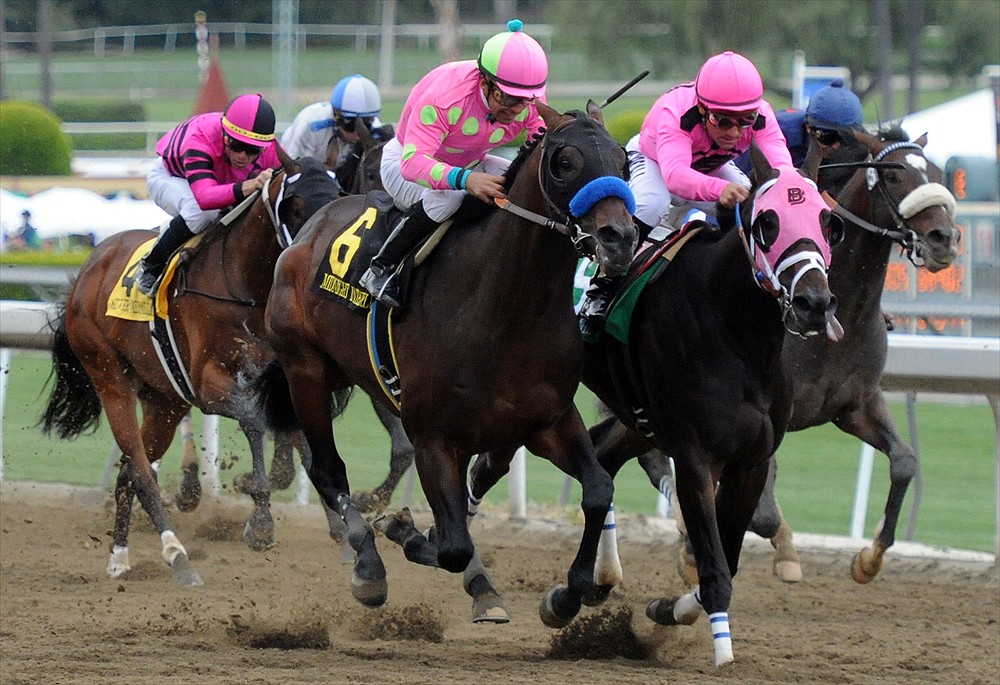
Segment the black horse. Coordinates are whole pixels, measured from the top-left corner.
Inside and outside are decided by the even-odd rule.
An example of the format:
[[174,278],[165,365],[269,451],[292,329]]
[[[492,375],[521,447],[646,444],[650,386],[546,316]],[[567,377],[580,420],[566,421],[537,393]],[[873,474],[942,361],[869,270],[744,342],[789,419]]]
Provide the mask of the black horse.
[[[712,622],[716,665],[733,659],[727,612],[744,536],[766,479],[769,461],[781,441],[791,414],[792,385],[781,355],[786,332],[838,339],[842,334],[833,315],[837,301],[828,288],[826,276],[831,236],[836,240],[839,223],[825,205],[814,185],[790,167],[775,171],[755,146],[751,154],[757,179],[764,181],[735,215],[736,226],[717,234],[702,232],[694,235],[640,294],[635,304],[627,343],[606,335],[588,349],[584,381],[622,420],[608,419],[590,430],[600,462],[614,477],[622,463],[654,446],[674,456],[678,475],[677,490],[697,559],[700,587],[676,600],[658,599],[649,604],[646,615],[659,624],[693,623],[703,609]],[[814,144],[803,172],[815,179],[820,150]],[[484,484],[473,478],[474,496]]]
[[[783,355],[795,382],[794,405],[788,431],[798,431],[830,422],[886,454],[890,462],[890,491],[872,548],[859,551],[852,564],[852,576],[859,584],[871,581],[880,570],[885,551],[892,546],[905,493],[916,469],[916,454],[900,436],[879,385],[888,350],[886,322],[880,304],[892,248],[898,245],[914,264],[934,273],[949,267],[957,256],[960,234],[954,223],[955,199],[941,183],[942,172],[923,155],[926,135],[912,142],[903,130],[895,126],[874,136],[858,133],[854,136],[868,160],[835,168],[852,174],[835,194],[838,204],[834,211],[846,221],[845,240],[834,248],[829,277],[831,289],[838,298],[838,317],[847,331],[837,346],[818,338],[787,337]],[[753,531],[771,540],[775,548],[774,572],[785,581],[802,577],[791,533],[774,495],[774,473],[770,476],[751,525]],[[670,469],[664,455],[646,454],[639,460],[655,486]],[[694,565],[688,549],[682,548],[680,567],[682,576],[694,583]]]
[[[508,174],[510,212],[496,212],[448,232],[423,266],[415,271],[409,309],[393,313],[393,334],[399,366],[402,422],[415,448],[417,470],[436,521],[436,563],[453,573],[467,569],[475,551],[465,520],[468,495],[465,476],[472,454],[527,445],[582,483],[585,526],[580,548],[568,575],[568,587],[552,589],[543,603],[542,620],[550,626],[565,626],[578,612],[584,595],[594,590],[594,566],[599,538],[614,487],[594,457],[592,444],[572,399],[582,374],[584,352],[570,298],[578,245],[594,255],[609,274],[626,270],[637,239],[630,213],[631,194],[623,180],[625,153],[604,128],[600,109],[590,102],[586,111],[562,115],[541,103],[537,106],[548,128],[542,141],[516,159]],[[310,290],[333,238],[349,241],[344,229],[362,230],[363,198],[343,198],[323,211],[279,260],[267,312],[268,336],[280,361],[261,377],[260,389],[271,425],[301,426],[313,455],[309,476],[324,500],[345,519],[350,543],[358,553],[352,585],[353,596],[369,606],[384,603],[388,586],[371,527],[359,514],[351,500],[345,465],[336,448],[331,422],[354,384],[377,397],[383,385],[371,370],[364,317]],[[289,394],[296,417],[287,416]]]

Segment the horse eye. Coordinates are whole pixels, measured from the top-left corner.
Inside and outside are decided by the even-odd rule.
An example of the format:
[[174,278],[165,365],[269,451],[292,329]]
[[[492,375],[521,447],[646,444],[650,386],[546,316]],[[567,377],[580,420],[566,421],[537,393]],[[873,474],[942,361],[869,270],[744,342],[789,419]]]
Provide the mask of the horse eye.
[[826,210],[824,210],[821,217],[821,222],[826,228],[825,234],[829,244],[832,247],[839,245],[843,240],[845,236],[845,225],[841,217],[837,216]]
[[761,214],[753,224],[753,232],[757,241],[760,245],[764,252],[768,252],[771,247],[776,243],[779,233],[779,223],[777,214],[772,210],[767,210]]

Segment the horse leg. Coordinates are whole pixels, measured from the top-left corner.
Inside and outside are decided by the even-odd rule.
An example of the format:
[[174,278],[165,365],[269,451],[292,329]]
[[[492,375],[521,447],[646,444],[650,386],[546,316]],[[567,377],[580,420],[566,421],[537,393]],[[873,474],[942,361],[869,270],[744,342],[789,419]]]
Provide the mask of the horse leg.
[[[346,526],[340,515],[327,505],[326,501],[321,497],[320,502],[328,523],[329,535],[334,542],[343,547],[342,559],[346,564],[354,561],[355,556],[354,552],[347,543],[346,535],[347,531]],[[293,444],[297,444],[300,454],[300,459],[304,470],[308,474],[311,468],[312,459],[311,452],[303,436],[300,433],[290,440]]]
[[202,494],[199,475],[199,460],[194,440],[191,413],[187,412],[181,420],[180,425],[180,435],[182,443],[182,454],[181,463],[182,479],[180,488],[174,499],[176,505],[181,512],[190,512],[197,508]]
[[128,548],[128,534],[130,529],[132,508],[135,494],[132,484],[131,472],[128,460],[122,454],[115,490],[115,516],[112,542],[108,564],[106,569],[110,578],[117,579],[131,569]]
[[[703,610],[709,613],[712,630],[716,666],[734,660],[728,624],[728,608],[732,593],[732,579],[727,563],[727,557],[717,522],[715,496],[715,478],[708,466],[710,458],[705,452],[691,448],[675,457],[679,506],[687,523],[689,536],[695,553],[700,584],[690,592],[674,600],[665,598],[655,599],[647,605],[646,615],[660,625],[692,625]],[[744,524],[748,523],[752,511],[751,507]]]
[[271,465],[271,469],[268,480],[272,490],[283,490],[288,488],[294,480],[295,472],[293,454],[295,445],[292,436],[284,433],[274,435],[274,452]]
[[852,578],[861,585],[870,582],[881,570],[885,551],[895,543],[895,533],[906,491],[916,471],[917,458],[912,448],[903,441],[897,431],[883,394],[878,388],[873,388],[861,401],[857,408],[834,419],[834,423],[842,430],[859,438],[887,455],[889,459],[890,487],[882,519],[876,527],[872,548],[861,549],[852,561]]
[[400,418],[387,407],[373,399],[372,404],[378,418],[390,436],[391,444],[390,470],[384,481],[370,492],[362,490],[353,494],[352,498],[360,512],[381,512],[388,506],[401,479],[414,460],[414,451],[413,446],[403,428]]
[[440,567],[453,573],[464,572],[474,554],[474,545],[468,530],[466,517],[468,506],[468,491],[465,481],[469,458],[459,454],[457,450],[441,443],[425,444],[415,443],[415,461],[421,484],[434,516],[437,547],[437,561]]
[[[581,506],[584,516],[584,531],[577,554],[568,572],[567,585],[553,587],[543,599],[540,609],[541,620],[550,628],[564,627],[578,614],[585,596],[596,591],[595,574],[599,546],[606,521],[610,520],[613,527],[612,501],[614,489],[613,479],[597,460],[591,439],[577,410],[572,406],[552,427],[535,434],[527,446],[532,452],[548,459],[556,466],[580,482],[582,490]],[[602,582],[619,583],[621,579],[621,564],[617,564],[617,578],[609,578]]]
[[345,464],[337,449],[333,432],[333,419],[330,400],[335,386],[333,379],[340,375],[325,356],[296,339],[296,347],[288,351],[290,359],[282,358],[294,409],[309,448],[310,460],[307,472],[315,488],[328,507],[339,514],[347,529],[347,541],[357,554],[351,581],[351,591],[355,599],[366,606],[375,607],[383,605],[387,597],[386,571],[376,546],[374,529],[360,514],[350,498],[350,490]]
[[239,489],[253,499],[254,509],[244,528],[243,539],[248,546],[255,551],[261,551],[274,546],[274,521],[270,509],[270,483],[267,476],[264,452],[264,432],[255,422],[240,418],[239,423],[251,449],[253,474],[251,482],[243,481]]
[[749,530],[770,541],[775,551],[773,559],[773,573],[782,581],[792,583],[801,581],[802,575],[800,561],[792,542],[792,530],[784,519],[775,494],[775,483],[777,467],[776,459],[772,457],[769,462],[768,475],[754,514],[749,526]]

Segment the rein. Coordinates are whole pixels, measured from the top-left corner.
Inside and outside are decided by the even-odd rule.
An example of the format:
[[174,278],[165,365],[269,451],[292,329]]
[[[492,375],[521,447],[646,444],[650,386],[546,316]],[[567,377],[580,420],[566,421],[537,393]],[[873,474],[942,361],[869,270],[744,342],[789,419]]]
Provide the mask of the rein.
[[907,165],[897,162],[884,162],[884,158],[893,152],[903,149],[917,150],[923,157],[923,148],[918,144],[907,141],[898,141],[883,148],[877,155],[861,162],[825,165],[827,167],[845,167],[866,168],[866,182],[869,193],[876,190],[892,216],[896,229],[879,227],[849,211],[825,191],[821,194],[824,200],[834,213],[849,222],[874,234],[887,237],[900,246],[909,261],[917,267],[923,266],[924,261],[921,255],[919,235],[907,226],[907,220],[927,208],[940,206],[954,219],[956,208],[954,197],[943,185],[932,182],[922,183],[908,193],[897,205],[881,181],[879,170],[888,168],[905,169]]
[[[805,338],[807,336],[794,330],[787,325],[787,319],[792,309],[792,301],[795,290],[800,280],[808,271],[816,269],[826,273],[826,267],[821,255],[812,250],[800,252],[780,260],[776,265],[772,266],[762,249],[762,246],[750,230],[749,236],[744,228],[740,204],[736,203],[735,214],[740,241],[750,264],[754,282],[763,290],[771,295],[778,301],[782,315],[782,321],[787,331],[799,337]],[[788,269],[803,262],[808,263],[794,275],[790,287],[786,289],[780,282],[780,276]],[[774,181],[768,181],[757,190],[758,195]],[[762,266],[757,261],[758,250],[760,250]]]
[[[282,250],[290,244],[290,235],[286,227],[278,219],[275,209],[281,202],[284,190],[284,183],[280,186],[273,208],[269,200],[270,186],[272,179],[267,179],[263,189],[255,191],[248,199],[256,200],[260,196],[275,230],[277,242]],[[262,308],[266,305],[266,300],[262,302],[252,298],[248,299],[238,298],[232,295],[224,296],[185,287],[183,294],[197,295],[214,301],[230,303],[245,307]],[[222,275],[227,293],[232,293],[234,289],[225,266],[225,259],[222,257]],[[230,235],[233,231],[227,231],[221,236],[223,241],[222,255],[227,253]],[[219,223],[229,224],[223,220]],[[207,240],[203,248],[208,244]]]

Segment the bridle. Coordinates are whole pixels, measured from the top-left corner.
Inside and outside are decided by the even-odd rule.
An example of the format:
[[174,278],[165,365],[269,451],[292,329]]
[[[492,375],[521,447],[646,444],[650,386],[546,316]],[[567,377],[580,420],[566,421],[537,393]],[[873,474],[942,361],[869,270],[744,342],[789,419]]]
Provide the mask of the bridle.
[[908,260],[917,267],[923,266],[925,261],[922,255],[922,237],[909,227],[907,221],[920,212],[931,207],[941,206],[954,222],[957,203],[949,190],[939,183],[927,181],[918,185],[897,203],[886,187],[880,171],[887,169],[907,169],[907,164],[883,161],[889,155],[899,150],[915,150],[925,159],[922,147],[916,143],[907,141],[897,141],[886,146],[874,156],[870,155],[865,161],[823,166],[827,168],[835,166],[842,167],[865,168],[865,179],[869,193],[875,192],[875,197],[880,198],[889,211],[895,225],[895,229],[877,226],[854,214],[842,206],[824,190],[823,197],[833,212],[842,218],[870,232],[887,237],[901,247]]

